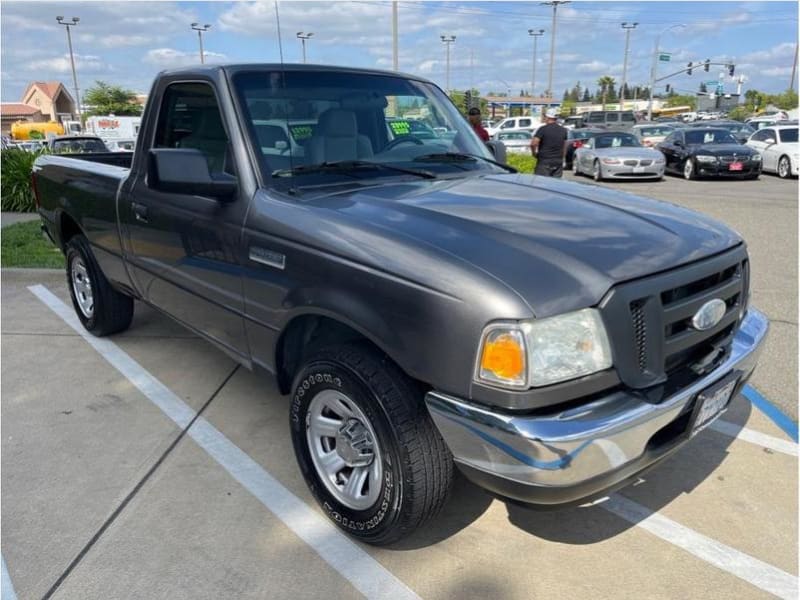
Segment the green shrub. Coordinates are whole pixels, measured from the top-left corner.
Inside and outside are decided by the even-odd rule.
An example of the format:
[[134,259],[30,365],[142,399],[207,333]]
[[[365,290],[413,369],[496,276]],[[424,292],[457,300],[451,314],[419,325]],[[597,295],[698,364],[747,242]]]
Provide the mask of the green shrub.
[[536,158],[528,154],[512,153],[508,153],[506,162],[510,166],[514,167],[521,173],[532,174],[536,165]]
[[39,153],[34,153],[12,148],[0,151],[0,190],[2,211],[17,212],[30,212],[35,211],[35,203],[31,183],[31,176],[33,164]]

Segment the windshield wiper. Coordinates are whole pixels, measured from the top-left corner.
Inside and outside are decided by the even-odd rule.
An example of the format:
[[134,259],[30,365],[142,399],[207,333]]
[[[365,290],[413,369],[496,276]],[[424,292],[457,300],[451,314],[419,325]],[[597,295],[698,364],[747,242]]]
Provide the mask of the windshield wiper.
[[272,177],[287,177],[300,174],[320,173],[325,172],[349,174],[347,173],[361,169],[384,170],[408,174],[427,179],[434,179],[438,177],[430,171],[422,170],[408,169],[383,163],[359,160],[345,160],[343,161],[328,161],[316,164],[308,165],[302,165],[289,169],[276,170],[272,172]]
[[518,172],[516,169],[508,165],[503,164],[491,159],[478,155],[463,153],[449,152],[428,154],[415,157],[413,161],[424,162],[457,163],[464,162],[476,162],[480,160],[500,167],[507,171],[514,173]]

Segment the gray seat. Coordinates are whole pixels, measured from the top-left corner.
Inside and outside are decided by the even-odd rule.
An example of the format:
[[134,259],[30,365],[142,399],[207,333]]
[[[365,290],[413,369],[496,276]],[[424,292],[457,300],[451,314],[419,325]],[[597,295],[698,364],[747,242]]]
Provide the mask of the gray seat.
[[178,147],[198,149],[204,154],[208,162],[210,173],[220,173],[226,168],[226,156],[228,144],[228,140],[217,106],[203,110],[199,117],[199,121],[191,134],[180,140]]
[[320,115],[317,127],[307,145],[307,153],[310,165],[325,162],[366,159],[373,156],[372,144],[367,136],[358,134],[356,116],[353,111],[338,109],[329,109]]

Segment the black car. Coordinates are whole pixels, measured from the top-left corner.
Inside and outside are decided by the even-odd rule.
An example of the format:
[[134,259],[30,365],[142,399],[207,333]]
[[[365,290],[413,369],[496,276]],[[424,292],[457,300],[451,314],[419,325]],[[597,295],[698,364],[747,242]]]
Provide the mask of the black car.
[[687,179],[693,179],[704,176],[733,176],[749,179],[757,179],[761,172],[761,155],[751,148],[741,145],[731,133],[722,128],[694,127],[675,131],[656,147],[666,156],[666,172],[681,174]]
[[564,167],[568,170],[572,169],[573,163],[573,158],[576,150],[581,147],[589,139],[600,133],[606,133],[608,130],[604,128],[577,128],[568,131],[568,143],[565,158],[565,163]]
[[721,128],[730,132],[737,140],[741,144],[745,144],[749,138],[757,130],[746,123],[730,120],[714,120],[710,121],[705,121],[697,123],[689,124],[689,128]]

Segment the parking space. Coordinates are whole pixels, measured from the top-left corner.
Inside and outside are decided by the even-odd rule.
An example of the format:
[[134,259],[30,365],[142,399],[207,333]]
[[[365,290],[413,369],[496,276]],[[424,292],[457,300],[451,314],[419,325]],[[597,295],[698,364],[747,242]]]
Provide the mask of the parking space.
[[[225,355],[147,307],[139,306],[131,330],[101,343],[82,336],[67,323],[73,314],[61,273],[5,271],[3,275],[2,417],[3,557],[18,598],[103,598],[120,597],[237,598],[401,597],[446,598],[616,597],[625,598],[795,597],[797,593],[797,444],[741,395],[714,429],[705,432],[639,482],[597,506],[540,512],[497,501],[459,477],[451,499],[438,520],[391,548],[372,548],[352,542],[330,526],[317,508],[296,467],[288,427],[288,399],[279,395],[272,381],[235,366]],[[774,367],[784,391],[795,390],[787,362]]]

